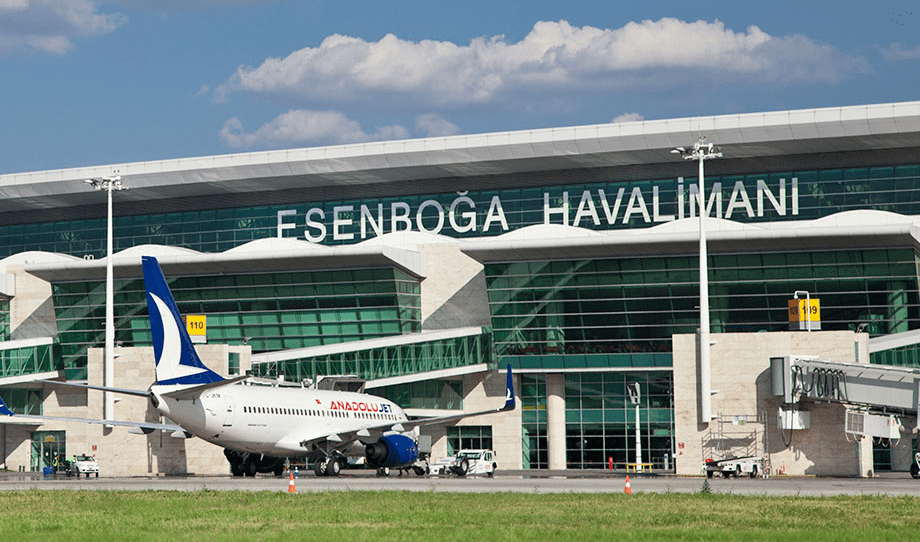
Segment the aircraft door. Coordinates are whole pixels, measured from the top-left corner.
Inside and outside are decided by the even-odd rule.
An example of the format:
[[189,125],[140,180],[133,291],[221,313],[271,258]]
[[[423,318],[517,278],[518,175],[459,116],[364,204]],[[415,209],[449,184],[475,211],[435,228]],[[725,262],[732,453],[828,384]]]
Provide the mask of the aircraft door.
[[224,397],[225,408],[225,412],[223,422],[223,428],[232,427],[234,420],[235,414],[235,410],[234,399],[230,397]]

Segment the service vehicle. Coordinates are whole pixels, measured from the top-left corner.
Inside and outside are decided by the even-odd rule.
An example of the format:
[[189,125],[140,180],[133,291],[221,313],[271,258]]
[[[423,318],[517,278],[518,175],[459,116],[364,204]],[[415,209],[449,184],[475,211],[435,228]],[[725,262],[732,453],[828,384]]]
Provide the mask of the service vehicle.
[[728,478],[732,476],[739,477],[745,474],[753,478],[764,473],[764,461],[762,457],[749,456],[747,457],[729,458],[718,460],[707,459],[704,463],[704,469],[708,478],[712,478],[717,471],[724,478]]
[[474,475],[482,475],[493,476],[497,468],[496,458],[496,454],[493,450],[483,449],[470,449],[468,450],[460,450],[457,454],[442,459],[430,467],[430,473],[434,475],[455,475],[459,476]]
[[68,475],[72,475],[78,477],[82,474],[85,474],[87,478],[93,473],[98,479],[99,473],[98,463],[95,457],[87,455],[76,455],[70,462],[68,470]]

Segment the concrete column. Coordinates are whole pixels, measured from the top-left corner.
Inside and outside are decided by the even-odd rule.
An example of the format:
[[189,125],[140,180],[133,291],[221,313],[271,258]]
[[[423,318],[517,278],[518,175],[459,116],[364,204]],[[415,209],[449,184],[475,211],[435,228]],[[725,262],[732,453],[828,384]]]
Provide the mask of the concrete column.
[[546,374],[547,408],[546,412],[547,424],[547,443],[548,467],[552,470],[566,469],[565,409],[564,374]]
[[857,458],[858,472],[857,476],[862,478],[874,476],[874,467],[873,446],[871,437],[864,437],[857,442]]

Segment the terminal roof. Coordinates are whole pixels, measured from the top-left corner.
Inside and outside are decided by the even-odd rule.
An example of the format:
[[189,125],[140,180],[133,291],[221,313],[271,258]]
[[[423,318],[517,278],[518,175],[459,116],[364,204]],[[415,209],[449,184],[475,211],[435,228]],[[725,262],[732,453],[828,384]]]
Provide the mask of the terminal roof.
[[[118,174],[131,189],[116,193],[115,214],[126,215],[270,204],[457,191],[532,185],[547,182],[539,173],[590,168],[614,168],[625,178],[657,178],[687,174],[688,165],[670,152],[674,147],[692,145],[701,134],[722,148],[726,157],[709,167],[713,174],[723,172],[788,170],[823,167],[846,167],[845,155],[878,156],[890,165],[906,159],[904,149],[920,149],[920,102],[882,104],[656,120],[317,147],[188,158],[0,175],[0,223],[34,222],[34,211],[42,210],[55,221],[103,216],[104,198],[81,181]],[[506,175],[536,173],[524,179],[510,179]]]

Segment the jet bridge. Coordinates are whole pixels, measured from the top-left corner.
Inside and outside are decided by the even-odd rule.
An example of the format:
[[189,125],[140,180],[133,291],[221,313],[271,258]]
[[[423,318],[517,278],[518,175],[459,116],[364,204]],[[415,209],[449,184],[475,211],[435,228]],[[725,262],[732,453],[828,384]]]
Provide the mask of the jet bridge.
[[795,406],[804,400],[841,403],[848,407],[846,432],[861,435],[898,439],[900,423],[894,415],[917,417],[920,412],[920,369],[841,362],[803,356],[771,357],[772,388],[774,396],[781,397],[780,422],[784,429],[800,429],[804,418],[795,415]]

